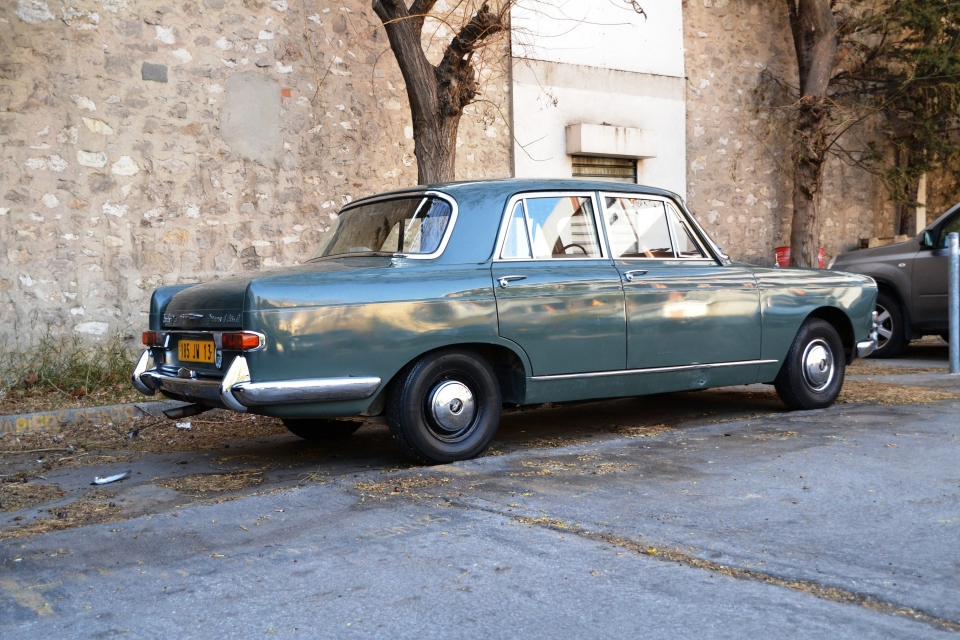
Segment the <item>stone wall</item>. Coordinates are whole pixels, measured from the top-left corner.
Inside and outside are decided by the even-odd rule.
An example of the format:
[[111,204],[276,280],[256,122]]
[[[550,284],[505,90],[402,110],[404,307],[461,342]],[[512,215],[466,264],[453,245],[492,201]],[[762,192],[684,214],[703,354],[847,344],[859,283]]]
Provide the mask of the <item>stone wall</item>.
[[[308,258],[340,207],[354,198],[416,183],[411,126],[403,80],[368,0],[344,0],[335,4],[312,0],[212,0],[172,2],[125,0],[0,0],[0,326],[0,338],[46,331],[102,338],[119,331],[134,337],[144,327],[150,292],[158,285],[207,280],[241,272],[294,264]],[[483,101],[471,107],[461,123],[457,176],[464,178],[502,177],[509,174],[510,137],[501,114],[508,113],[507,42],[503,38],[490,52],[482,73]],[[436,61],[452,32],[433,19],[424,31],[429,57]]]
[[[764,69],[796,82],[796,61],[784,0],[689,0],[683,14],[687,79],[688,204],[707,229],[734,259],[757,264],[773,264],[775,247],[788,245],[792,210],[792,169],[781,125],[771,110],[756,110],[753,95]],[[892,210],[880,181],[861,170],[832,158],[825,171],[821,240],[827,260],[838,253],[854,248],[861,237],[892,235]]]

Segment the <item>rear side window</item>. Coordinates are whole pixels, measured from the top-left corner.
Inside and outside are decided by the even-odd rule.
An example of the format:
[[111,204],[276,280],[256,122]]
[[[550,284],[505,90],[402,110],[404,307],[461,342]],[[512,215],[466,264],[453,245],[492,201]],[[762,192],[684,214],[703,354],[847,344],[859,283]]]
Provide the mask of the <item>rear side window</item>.
[[417,196],[380,201],[351,208],[341,212],[335,224],[328,232],[312,257],[316,258],[355,253],[398,254],[431,254],[439,249],[452,218],[452,207],[446,200],[433,196]]

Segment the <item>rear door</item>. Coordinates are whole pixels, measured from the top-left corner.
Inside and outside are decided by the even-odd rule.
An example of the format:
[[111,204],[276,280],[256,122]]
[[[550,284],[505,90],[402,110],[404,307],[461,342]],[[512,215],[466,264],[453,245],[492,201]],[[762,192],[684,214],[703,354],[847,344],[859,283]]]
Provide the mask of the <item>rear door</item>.
[[625,367],[626,339],[623,292],[619,273],[607,255],[600,238],[595,194],[588,192],[535,193],[516,197],[510,203],[492,268],[501,336],[520,345],[530,358],[534,376],[621,370]]
[[611,256],[623,280],[627,321],[627,369],[643,369],[706,364],[748,362],[760,359],[761,321],[759,294],[753,274],[746,268],[718,263],[709,253],[690,223],[669,198],[632,194],[602,193],[603,219],[610,246]]

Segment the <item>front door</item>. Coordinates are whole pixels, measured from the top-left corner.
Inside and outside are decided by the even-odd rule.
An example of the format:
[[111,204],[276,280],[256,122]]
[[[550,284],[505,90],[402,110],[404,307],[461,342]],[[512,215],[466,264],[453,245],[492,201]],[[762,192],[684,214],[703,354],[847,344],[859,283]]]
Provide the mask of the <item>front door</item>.
[[587,193],[533,194],[513,200],[492,271],[501,336],[518,344],[528,354],[535,376],[620,370],[625,367],[626,339],[623,292],[619,273],[606,256],[599,238],[594,196]]
[[604,221],[614,261],[623,278],[627,319],[627,370],[754,361],[760,358],[761,322],[759,294],[753,274],[746,268],[720,264],[711,256],[689,223],[669,199],[652,196],[601,194],[604,207]]
[[941,224],[933,248],[919,250],[913,261],[912,279],[914,322],[939,327],[948,327],[948,304],[947,295],[948,291],[949,257],[947,247],[947,233],[960,231],[960,213]]

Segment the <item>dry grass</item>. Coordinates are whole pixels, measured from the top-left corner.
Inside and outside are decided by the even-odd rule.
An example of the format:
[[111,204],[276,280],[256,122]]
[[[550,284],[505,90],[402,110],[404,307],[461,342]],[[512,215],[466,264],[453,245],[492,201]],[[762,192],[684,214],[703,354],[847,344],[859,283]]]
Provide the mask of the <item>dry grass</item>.
[[25,413],[66,408],[88,407],[129,402],[138,395],[130,386],[129,376],[134,364],[132,343],[119,334],[100,344],[89,344],[77,337],[57,337],[49,333],[38,339],[15,338],[12,343],[0,340],[0,415]]
[[0,530],[0,541],[8,539],[33,536],[81,526],[117,521],[124,518],[121,508],[111,501],[113,494],[102,490],[97,490],[69,504],[47,510],[52,517],[38,519],[21,526]]
[[0,485],[0,511],[14,511],[40,504],[62,497],[64,493],[57,484],[33,484],[21,482]]
[[262,470],[220,474],[200,474],[168,479],[156,483],[158,486],[199,497],[208,492],[225,492],[236,491],[246,488],[260,485],[263,481]]
[[873,364],[862,360],[857,360],[846,368],[846,375],[874,376],[910,375],[928,373],[948,373],[948,367],[907,367],[889,366]]
[[947,390],[904,385],[900,385],[872,382],[845,380],[838,403],[871,402],[883,405],[919,404],[947,400],[960,399],[960,393]]

